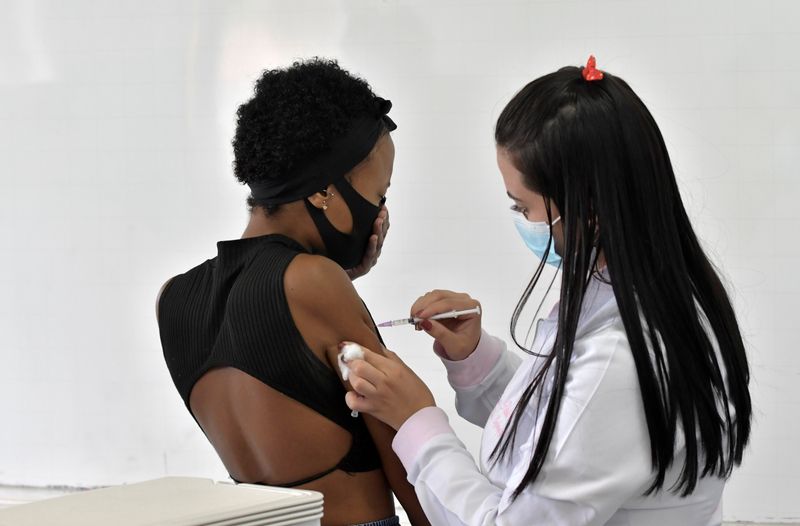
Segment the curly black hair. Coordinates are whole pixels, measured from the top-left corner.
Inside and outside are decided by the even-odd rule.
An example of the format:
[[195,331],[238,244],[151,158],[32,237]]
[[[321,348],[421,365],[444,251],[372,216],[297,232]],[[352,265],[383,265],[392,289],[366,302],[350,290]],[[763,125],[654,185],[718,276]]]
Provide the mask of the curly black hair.
[[[341,68],[336,60],[315,57],[307,60],[295,62],[288,68],[266,70],[255,84],[254,96],[238,108],[236,133],[232,142],[234,153],[234,175],[243,184],[259,181],[289,177],[293,168],[303,161],[327,150],[333,140],[344,134],[353,121],[372,112],[375,95],[367,82]],[[247,202],[250,208],[261,205],[250,196]],[[278,207],[264,207],[269,213]]]

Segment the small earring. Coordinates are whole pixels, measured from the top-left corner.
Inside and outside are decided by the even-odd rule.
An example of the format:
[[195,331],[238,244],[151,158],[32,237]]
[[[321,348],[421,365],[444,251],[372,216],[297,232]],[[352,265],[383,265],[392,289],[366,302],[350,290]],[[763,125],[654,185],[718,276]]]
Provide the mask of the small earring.
[[325,212],[328,208],[327,201],[327,198],[334,198],[334,193],[323,190],[324,193],[325,191],[326,199],[323,200],[323,204],[322,208]]

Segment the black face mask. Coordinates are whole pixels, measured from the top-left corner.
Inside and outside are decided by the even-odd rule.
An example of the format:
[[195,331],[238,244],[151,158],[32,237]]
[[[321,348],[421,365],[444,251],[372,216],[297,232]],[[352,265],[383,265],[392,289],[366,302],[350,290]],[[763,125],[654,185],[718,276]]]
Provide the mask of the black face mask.
[[307,209],[319,232],[326,249],[326,256],[334,261],[347,270],[358,266],[363,259],[369,239],[372,233],[374,223],[380,212],[381,208],[371,203],[357,192],[343,177],[334,184],[350,211],[353,223],[352,232],[347,234],[336,229],[328,219],[322,209],[317,208],[310,203],[308,199],[304,199]]

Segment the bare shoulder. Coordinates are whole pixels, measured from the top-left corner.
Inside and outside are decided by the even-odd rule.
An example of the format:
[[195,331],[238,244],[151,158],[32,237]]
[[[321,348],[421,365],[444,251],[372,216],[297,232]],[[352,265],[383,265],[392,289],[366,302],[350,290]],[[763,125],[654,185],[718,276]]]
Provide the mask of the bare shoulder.
[[284,278],[284,283],[287,299],[292,303],[324,316],[336,316],[336,312],[343,312],[350,314],[361,313],[364,309],[360,299],[347,274],[338,264],[323,256],[304,254],[300,254],[295,257],[286,270]]
[[157,294],[155,305],[156,317],[157,322],[159,318],[159,307],[162,295],[171,283],[175,277],[173,276],[164,282],[160,288]]

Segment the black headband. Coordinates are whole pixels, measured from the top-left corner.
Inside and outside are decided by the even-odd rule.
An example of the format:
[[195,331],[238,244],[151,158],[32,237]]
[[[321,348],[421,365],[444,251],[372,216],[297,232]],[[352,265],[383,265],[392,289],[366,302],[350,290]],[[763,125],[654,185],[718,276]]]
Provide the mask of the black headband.
[[293,169],[281,180],[267,179],[260,181],[248,183],[252,196],[257,203],[268,206],[278,205],[303,199],[317,192],[326,189],[328,185],[337,181],[367,157],[379,138],[384,125],[390,132],[398,128],[393,120],[387,115],[392,106],[392,102],[377,97],[374,101],[374,115],[367,117],[362,117],[354,121],[345,135],[333,141],[327,151]]

